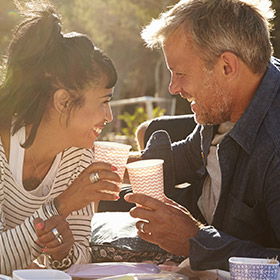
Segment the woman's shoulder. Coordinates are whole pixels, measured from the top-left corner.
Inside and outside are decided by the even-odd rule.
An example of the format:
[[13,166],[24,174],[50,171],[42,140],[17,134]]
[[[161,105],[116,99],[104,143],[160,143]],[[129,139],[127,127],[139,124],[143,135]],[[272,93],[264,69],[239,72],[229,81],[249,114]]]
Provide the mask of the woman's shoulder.
[[1,150],[5,151],[5,153],[8,160],[8,158],[9,152],[8,154],[10,143],[10,131],[9,129],[1,128],[0,126],[0,142]]
[[90,163],[92,163],[94,158],[92,149],[79,148],[75,147],[70,147],[64,151],[62,160],[65,161],[86,161]]

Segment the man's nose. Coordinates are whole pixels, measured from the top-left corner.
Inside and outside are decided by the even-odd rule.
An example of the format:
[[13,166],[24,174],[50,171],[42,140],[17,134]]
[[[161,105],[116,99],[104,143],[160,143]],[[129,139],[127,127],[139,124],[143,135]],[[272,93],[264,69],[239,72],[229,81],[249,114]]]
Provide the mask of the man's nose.
[[179,83],[177,82],[175,82],[177,81],[173,78],[172,77],[169,85],[169,91],[172,95],[176,95],[180,94],[181,90],[181,87]]

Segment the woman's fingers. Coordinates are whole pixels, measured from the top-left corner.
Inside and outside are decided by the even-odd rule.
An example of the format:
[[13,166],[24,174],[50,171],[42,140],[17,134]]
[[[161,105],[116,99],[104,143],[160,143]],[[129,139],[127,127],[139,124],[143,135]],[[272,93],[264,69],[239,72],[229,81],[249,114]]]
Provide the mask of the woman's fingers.
[[63,243],[58,246],[54,247],[48,247],[44,248],[44,252],[48,254],[49,255],[64,256],[68,254],[69,250],[69,245],[67,243]]
[[[60,216],[53,216],[44,222],[44,227],[38,230],[38,223],[41,223],[41,218],[34,219],[34,224],[36,232],[38,238],[37,243],[41,246],[43,251],[48,254],[53,256],[60,257],[58,258],[65,256],[73,246],[74,240],[71,230],[67,221]],[[36,229],[37,226],[37,231]]]
[[71,234],[70,230],[67,231],[58,231],[59,233],[58,237],[51,236],[49,239],[44,239],[50,241],[43,241],[44,247],[48,249],[50,249],[64,246],[66,244],[68,248],[69,246],[67,245],[75,243],[74,242],[74,241],[72,233]]
[[108,163],[102,162],[93,162],[91,165],[86,168],[83,172],[84,172],[88,174],[92,174],[90,173],[95,172],[101,170],[113,171],[113,172],[117,171],[117,168]]
[[72,234],[70,230],[69,225],[67,222],[61,222],[60,224],[56,225],[51,228],[46,232],[40,236],[39,236],[38,240],[43,244],[47,247],[55,247],[64,242],[68,239],[71,238]]
[[[63,192],[55,198],[55,204],[58,211],[62,216],[66,218],[71,212],[79,210],[93,202],[97,202],[101,200],[109,200],[113,201],[119,199],[119,193],[121,189],[120,185],[121,179],[117,173],[115,168],[109,164],[104,162],[94,162],[80,174],[68,188]],[[90,177],[92,173],[98,173],[97,179],[93,175],[91,181]]]
[[[115,182],[110,182],[101,180],[96,183],[92,184],[87,187],[89,187],[89,191],[107,192],[114,192],[119,193],[121,191],[121,187],[115,184]],[[93,193],[89,194],[92,195],[92,194]]]
[[99,178],[99,182],[101,180],[107,180],[117,182],[121,182],[121,179],[117,173],[115,172],[110,171],[106,170],[97,170],[99,171],[92,172],[92,173],[88,175],[88,179],[91,184],[90,177],[90,175],[93,173],[97,173]]

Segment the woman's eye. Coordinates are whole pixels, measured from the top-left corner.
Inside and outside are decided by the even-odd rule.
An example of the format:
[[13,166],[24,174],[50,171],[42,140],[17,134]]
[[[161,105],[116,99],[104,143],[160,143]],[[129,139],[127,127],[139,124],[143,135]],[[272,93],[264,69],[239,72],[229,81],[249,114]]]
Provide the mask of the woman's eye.
[[102,103],[106,104],[109,103],[112,99],[113,98],[110,98],[106,100]]

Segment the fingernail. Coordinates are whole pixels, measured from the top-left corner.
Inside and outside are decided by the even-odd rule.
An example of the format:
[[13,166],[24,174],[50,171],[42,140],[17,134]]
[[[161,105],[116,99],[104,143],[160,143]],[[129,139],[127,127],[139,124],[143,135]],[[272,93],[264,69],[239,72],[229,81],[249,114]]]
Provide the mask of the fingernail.
[[118,170],[117,167],[116,167],[112,165],[112,169],[113,171],[117,171]]
[[39,222],[37,225],[37,229],[39,230],[43,229],[44,225],[42,222]]
[[115,196],[115,200],[119,200],[120,198],[120,196],[116,195]]
[[42,251],[45,252],[46,252],[46,248],[42,248]]
[[130,194],[126,194],[124,197],[125,200],[128,201],[130,200],[131,195]]
[[42,243],[38,242],[37,243],[40,247],[44,247],[44,245]]

